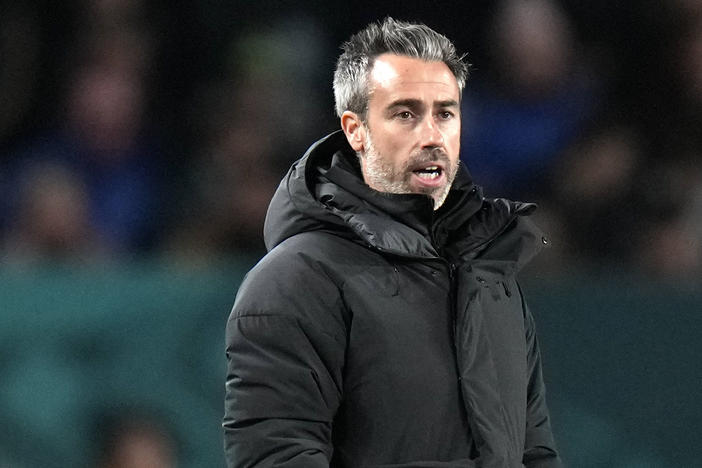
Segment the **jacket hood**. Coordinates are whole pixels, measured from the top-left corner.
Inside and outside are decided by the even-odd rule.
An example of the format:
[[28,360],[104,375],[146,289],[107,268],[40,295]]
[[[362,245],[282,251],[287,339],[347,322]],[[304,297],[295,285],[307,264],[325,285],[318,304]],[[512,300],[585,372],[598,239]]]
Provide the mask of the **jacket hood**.
[[[431,197],[420,194],[389,194],[376,191],[367,186],[362,178],[356,154],[349,146],[343,131],[336,131],[313,144],[301,158],[293,164],[277,189],[269,206],[264,227],[264,241],[269,251],[286,239],[299,233],[319,230],[332,232],[389,254],[414,257],[433,257],[471,254],[476,256],[499,234],[505,231],[516,217],[532,212],[536,205],[502,200],[485,200],[482,195],[482,189],[474,184],[466,168],[461,165],[449,195],[441,209],[434,211]],[[520,248],[515,261],[533,256],[534,252],[525,252]],[[443,251],[444,246],[451,246],[447,251]]]

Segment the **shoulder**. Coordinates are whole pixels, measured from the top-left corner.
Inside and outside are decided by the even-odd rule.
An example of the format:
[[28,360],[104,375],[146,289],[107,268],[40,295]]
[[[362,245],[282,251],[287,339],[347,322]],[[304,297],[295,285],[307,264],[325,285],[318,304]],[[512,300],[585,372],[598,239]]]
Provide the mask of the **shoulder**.
[[484,250],[480,253],[480,258],[502,260],[514,262],[518,271],[544,248],[548,245],[548,240],[542,230],[532,221],[531,216],[538,206],[532,203],[516,202],[501,198],[496,199],[484,199],[481,210],[472,221],[481,228],[472,228],[484,236]]
[[349,240],[324,232],[318,231],[295,235],[277,246],[258,262],[246,276],[239,289],[230,319],[255,315],[276,315],[315,323],[325,328],[337,328],[344,320],[345,308],[341,291],[348,272],[346,267],[360,251],[366,250],[361,246]]
[[326,283],[330,282],[340,286],[344,279],[344,266],[358,256],[360,252],[368,249],[352,241],[325,231],[314,231],[297,234],[287,239],[277,246],[261,259],[258,263],[248,274],[245,282],[250,283],[263,282],[285,288],[304,286],[296,281],[302,278],[311,279]]

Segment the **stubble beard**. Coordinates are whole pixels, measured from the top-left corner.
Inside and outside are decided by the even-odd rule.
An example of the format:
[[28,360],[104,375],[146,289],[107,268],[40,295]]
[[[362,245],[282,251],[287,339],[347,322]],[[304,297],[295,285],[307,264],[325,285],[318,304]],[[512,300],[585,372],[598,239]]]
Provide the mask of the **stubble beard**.
[[[431,196],[434,204],[434,210],[439,209],[445,201],[449,193],[457,172],[459,163],[453,164],[446,153],[438,148],[421,150],[411,155],[409,159],[399,168],[395,168],[382,157],[373,144],[369,129],[367,135],[366,148],[364,152],[359,152],[358,155],[362,160],[364,167],[364,174],[367,184],[378,191],[397,194],[418,193]],[[447,183],[441,187],[433,188],[412,188],[411,183],[413,172],[409,169],[433,161],[438,161],[443,163]]]

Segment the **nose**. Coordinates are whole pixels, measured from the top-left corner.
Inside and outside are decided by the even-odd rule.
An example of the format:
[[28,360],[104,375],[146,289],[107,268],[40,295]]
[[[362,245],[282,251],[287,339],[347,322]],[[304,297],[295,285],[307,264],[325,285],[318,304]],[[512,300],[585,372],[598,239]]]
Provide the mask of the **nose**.
[[428,114],[423,121],[420,129],[421,135],[421,148],[439,147],[443,146],[444,142],[443,134],[439,126],[432,116]]

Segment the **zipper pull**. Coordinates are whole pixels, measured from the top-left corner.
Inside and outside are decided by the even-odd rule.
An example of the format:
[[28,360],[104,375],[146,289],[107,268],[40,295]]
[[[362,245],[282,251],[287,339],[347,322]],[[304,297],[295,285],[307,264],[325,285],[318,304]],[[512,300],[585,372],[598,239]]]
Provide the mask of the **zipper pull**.
[[455,277],[455,273],[456,269],[457,268],[455,263],[450,263],[449,266],[449,275],[450,279],[453,279]]

